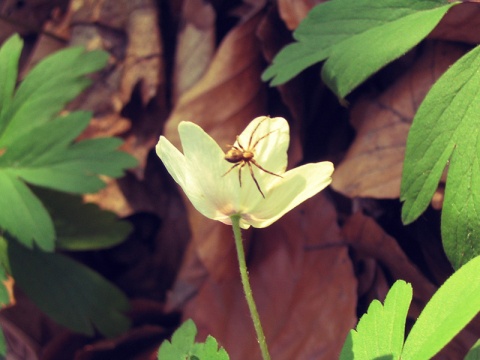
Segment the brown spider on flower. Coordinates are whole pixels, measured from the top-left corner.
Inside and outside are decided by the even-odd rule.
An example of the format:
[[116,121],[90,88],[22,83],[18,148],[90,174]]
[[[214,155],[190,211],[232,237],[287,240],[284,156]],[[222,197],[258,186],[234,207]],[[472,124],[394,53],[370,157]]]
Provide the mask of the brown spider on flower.
[[236,137],[237,146],[233,145],[228,145],[230,148],[225,154],[224,158],[229,162],[234,164],[223,176],[224,176],[231,172],[234,168],[238,167],[238,174],[240,186],[242,186],[241,175],[241,171],[244,166],[248,164],[251,176],[263,198],[265,198],[265,196],[261,189],[259,184],[255,177],[252,165],[253,164],[259,169],[267,173],[281,178],[282,176],[267,170],[260,165],[254,158],[255,153],[254,152],[256,147],[260,141],[270,135],[274,130],[258,138],[252,146],[252,143],[254,135],[262,122],[270,118],[266,117],[261,121],[259,122],[252,132],[246,149],[242,146],[239,140],[239,136]]

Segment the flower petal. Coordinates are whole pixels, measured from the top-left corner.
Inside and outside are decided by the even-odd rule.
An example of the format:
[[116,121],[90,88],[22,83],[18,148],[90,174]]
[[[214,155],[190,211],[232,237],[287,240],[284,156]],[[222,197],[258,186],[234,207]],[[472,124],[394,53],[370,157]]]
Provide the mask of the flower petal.
[[185,157],[177,148],[168,141],[165,137],[161,136],[156,148],[157,155],[158,155],[164,164],[167,170],[173,178],[181,187],[195,208],[206,217],[217,220],[218,214],[218,210],[210,200],[204,196],[202,188],[197,180],[195,173],[191,170]]
[[[248,211],[251,207],[264,200],[260,194],[252,178],[248,164],[243,167],[237,166],[232,169],[234,165],[225,160],[225,155],[219,146],[202,128],[195,124],[188,122],[182,122],[179,126],[180,137],[184,151],[188,166],[199,185],[204,196],[217,209],[217,213],[213,219],[224,222],[225,214],[228,217],[232,215]],[[259,171],[254,165],[251,165],[256,179],[260,178]],[[242,185],[240,188],[239,180],[239,171],[241,171]],[[233,170],[226,174],[231,169]]]
[[321,162],[317,163],[307,164],[291,170],[284,174],[283,178],[276,182],[270,189],[266,197],[265,201],[261,202],[253,209],[249,213],[243,214],[241,223],[248,223],[254,227],[261,228],[268,226],[277,220],[286,213],[304,201],[315,195],[331,183],[331,178],[334,168],[332,162]]
[[224,159],[224,153],[216,142],[202,128],[195,124],[190,122],[181,122],[178,129],[188,168],[191,176],[198,185],[202,198],[209,203],[209,207],[216,208],[215,214],[207,217],[217,220],[225,217],[234,214],[236,209],[240,207],[240,199],[238,179],[238,175],[224,176],[232,165]]
[[167,170],[176,182],[183,188],[185,187],[186,183],[186,173],[187,169],[186,160],[183,154],[168,140],[164,136],[160,136],[159,141],[156,146],[156,152],[157,154],[164,164]]

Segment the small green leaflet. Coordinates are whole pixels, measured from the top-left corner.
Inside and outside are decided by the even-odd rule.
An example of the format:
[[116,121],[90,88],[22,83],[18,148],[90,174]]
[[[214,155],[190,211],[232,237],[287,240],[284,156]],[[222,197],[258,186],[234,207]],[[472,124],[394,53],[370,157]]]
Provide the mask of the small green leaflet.
[[[7,276],[5,269],[3,265],[0,265],[0,307],[4,307],[4,306],[9,304],[10,302],[9,293],[7,288],[5,284],[8,279]],[[0,239],[2,239],[3,240],[4,239],[0,237]]]
[[2,108],[0,112],[0,148],[4,149],[15,142],[17,138],[52,120],[63,108],[69,102],[92,83],[85,75],[100,70],[106,65],[108,58],[107,52],[99,51],[86,52],[82,47],[67,48],[47,57],[37,64],[22,81],[16,90],[15,85],[17,81],[18,59],[24,44],[18,35],[14,35],[5,42],[0,51],[0,69],[5,69],[0,77],[2,90],[0,92],[4,97],[1,102]]
[[[430,359],[449,343],[480,311],[480,257],[476,257],[456,271],[438,290],[427,304],[413,326],[404,343],[405,324],[409,306],[412,299],[412,286],[402,280],[396,281],[388,293],[383,306],[375,299],[369,307],[368,312],[361,317],[356,330],[351,330],[347,337],[340,355],[340,360],[365,360],[378,359],[387,360],[391,359],[418,360]],[[474,348],[471,352],[471,356],[475,355],[478,350]]]
[[478,340],[473,347],[472,347],[467,355],[464,360],[480,360],[480,340]]
[[449,3],[443,0],[332,0],[318,5],[312,9],[293,34],[295,42],[287,46],[276,55],[271,66],[261,75],[264,81],[272,80],[270,85],[275,86],[286,82],[311,65],[326,60],[322,72],[322,79],[338,97],[343,98],[369,77],[387,64],[403,55],[428,35],[451,7],[459,3]]
[[401,199],[404,203],[402,210],[402,221],[407,224],[415,220],[428,206],[444,170],[448,166],[448,174],[443,205],[441,226],[443,245],[446,253],[455,269],[480,253],[480,127],[480,47],[477,46],[454,64],[433,86],[417,111],[410,130],[407,141],[401,188]]
[[387,295],[383,306],[378,300],[373,300],[368,309],[368,312],[362,316],[357,326],[356,330],[351,330],[341,353],[340,360],[354,359],[356,360],[385,359],[400,359],[404,340],[404,335],[406,318],[412,297],[412,286],[403,281],[399,280],[392,287]]
[[30,250],[13,240],[8,240],[8,250],[11,272],[17,284],[23,291],[40,309],[57,322],[77,332],[93,336],[96,329],[105,336],[118,336],[129,328],[129,319],[123,314],[129,307],[128,300],[121,291],[97,273],[85,266],[57,253],[48,253],[36,250]]
[[182,324],[173,334],[171,342],[165,340],[161,345],[158,352],[158,360],[176,360],[180,359],[195,360],[229,360],[229,357],[224,348],[218,348],[218,344],[215,338],[209,335],[204,343],[195,343],[195,338],[197,330],[193,320],[189,319]]
[[89,85],[90,81],[85,75],[99,70],[105,66],[108,56],[105,52],[99,51],[87,52],[81,48],[69,48],[58,52],[44,59],[34,67],[16,89],[18,61],[23,45],[19,36],[15,35],[8,39],[0,49],[0,228],[14,237],[31,249],[34,243],[45,252],[54,250],[55,230],[51,218],[41,201],[32,192],[27,184],[78,194],[96,192],[104,186],[98,175],[114,177],[122,176],[125,169],[136,165],[136,161],[129,155],[117,150],[123,141],[115,138],[99,138],[73,143],[74,139],[83,131],[90,121],[91,114],[87,112],[74,112],[64,116],[58,116],[64,106]]
[[427,304],[412,328],[405,342],[401,358],[417,360],[430,359],[452,340],[454,336],[460,332],[480,311],[480,257],[476,257],[464,265],[453,274],[438,290]]
[[54,247],[54,227],[50,217],[43,205],[34,195],[25,183],[3,171],[0,168],[0,224],[1,228],[6,230],[12,235],[28,246],[33,246],[33,239],[36,239],[39,247],[45,250],[52,251]]
[[[8,290],[5,284],[7,280],[7,276],[5,266],[0,260],[0,306],[2,307],[10,303],[10,299]],[[5,338],[2,330],[0,327],[0,360],[5,358],[7,350]],[[0,236],[0,252],[3,252],[5,249],[5,239]],[[0,259],[5,258],[6,254],[0,254]]]
[[0,329],[0,360],[5,359],[6,359],[7,351],[7,347],[5,337],[2,329]]
[[[0,306],[2,307],[10,303],[10,299],[9,292],[5,284],[7,280],[7,275],[6,271],[9,267],[9,265],[5,264],[6,252],[6,241],[1,235],[0,238],[0,297]],[[2,330],[0,327],[0,360],[5,358],[7,350],[5,338]]]

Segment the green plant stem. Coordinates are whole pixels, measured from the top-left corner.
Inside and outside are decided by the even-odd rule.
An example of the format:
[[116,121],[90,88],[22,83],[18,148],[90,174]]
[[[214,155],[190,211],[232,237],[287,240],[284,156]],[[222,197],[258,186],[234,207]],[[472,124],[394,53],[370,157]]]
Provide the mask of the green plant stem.
[[248,272],[247,270],[242,236],[239,223],[240,221],[240,216],[236,215],[231,216],[237,254],[242,284],[247,302],[253,322],[257,337],[258,342],[262,353],[263,360],[271,360],[270,356],[261,324],[259,316],[253,296],[249,280]]

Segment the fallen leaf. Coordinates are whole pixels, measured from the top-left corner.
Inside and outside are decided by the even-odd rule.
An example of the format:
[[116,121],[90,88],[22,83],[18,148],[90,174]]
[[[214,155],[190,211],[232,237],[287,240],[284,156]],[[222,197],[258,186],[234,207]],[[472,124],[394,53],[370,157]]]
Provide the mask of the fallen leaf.
[[53,337],[65,328],[55,323],[40,311],[37,306],[26,297],[18,288],[14,288],[15,306],[4,308],[1,313],[0,320],[0,324],[10,347],[12,358],[17,354],[19,359],[37,359],[42,349],[49,341]]
[[[100,1],[84,0],[75,0],[71,2],[67,17],[71,19],[70,27],[71,31],[70,45],[83,45],[90,49],[102,48],[111,54],[110,65],[95,80],[94,84],[73,103],[70,107],[92,110],[97,121],[91,124],[90,134],[102,127],[103,132],[108,131],[110,135],[122,135],[129,131],[124,149],[137,158],[140,164],[134,172],[139,178],[143,177],[147,155],[158,139],[161,127],[162,112],[166,113],[165,77],[163,65],[163,46],[158,27],[158,19],[157,8],[152,0],[142,0],[137,2],[104,0]],[[131,102],[133,91],[138,86],[141,104],[136,104],[137,109],[133,112],[134,116],[127,120],[123,115],[126,105]],[[149,117],[144,115],[144,107],[157,95],[156,101],[163,110]],[[133,124],[127,127],[127,121]]]
[[440,22],[429,35],[428,38],[451,41],[456,41],[473,44],[477,45],[480,41],[480,33],[470,30],[480,28],[480,5],[466,1],[465,2],[450,9]]
[[97,192],[98,193],[84,195],[83,198],[85,202],[98,204],[103,210],[107,210],[113,212],[121,217],[125,217],[131,215],[133,212],[133,210],[119,187],[117,181],[110,178],[102,177],[103,181],[106,183],[106,187]]
[[[290,113],[286,118],[290,120],[290,127],[291,141],[289,151],[289,164],[297,164],[303,157],[302,147],[299,136],[305,117],[305,99],[302,87],[302,82],[298,77],[283,85],[276,87],[282,99],[281,103],[274,102],[271,107],[276,111],[283,112],[283,106],[287,107]],[[289,31],[282,31],[282,25],[276,8],[270,7],[265,15],[260,22],[257,29],[257,36],[260,41],[263,55],[267,62],[271,63],[274,57],[282,47],[286,45],[286,38],[290,36]]]
[[[125,104],[129,101],[134,88],[138,84],[140,84],[140,91],[143,105],[145,105],[156,95],[157,89],[163,76],[163,71],[161,59],[162,52],[160,36],[157,24],[158,18],[154,2],[149,0],[145,0],[129,8],[126,30],[128,37],[128,44],[126,50],[124,67],[122,80],[119,93],[120,100]],[[132,2],[126,2],[129,4],[135,4]],[[116,1],[114,6],[118,6]]]
[[180,95],[190,88],[200,79],[207,69],[213,56],[215,48],[215,22],[216,18],[213,6],[209,3],[202,0],[187,0],[183,2],[182,14],[179,32],[177,36],[177,41],[173,79],[173,95],[175,104]]
[[[336,213],[332,205],[325,195],[320,194],[306,202],[266,229],[253,229],[247,260],[253,293],[262,322],[272,359],[337,359],[348,330],[355,325],[356,283],[348,253],[336,223]],[[210,333],[226,348],[232,359],[260,359],[260,353],[247,307],[237,269],[237,277],[217,281],[211,276],[206,279],[198,293],[184,308],[183,318],[193,318],[199,330],[199,339],[203,339]]]
[[299,23],[303,20],[311,9],[317,4],[325,2],[327,0],[302,0],[300,1],[296,0],[278,0],[278,9],[280,16],[289,30],[294,30],[298,27]]
[[45,22],[52,18],[56,11],[67,6],[66,0],[32,0],[28,1],[8,0],[0,1],[0,43],[2,43],[9,37],[15,33],[17,33],[23,36],[34,35],[42,32],[42,28]]
[[[132,170],[139,179],[143,178],[148,154],[158,139],[162,125],[161,118],[165,119],[167,111],[164,78],[162,41],[159,33],[157,7],[151,0],[144,0],[133,2],[104,0],[100,1],[82,0],[73,0],[66,13],[45,24],[45,30],[54,37],[42,35],[37,42],[26,68],[31,67],[35,62],[64,45],[57,39],[65,39],[73,46],[79,45],[84,46],[89,50],[102,48],[111,54],[109,66],[93,77],[93,84],[69,105],[69,110],[83,109],[93,111],[94,117],[89,126],[80,137],[80,139],[108,136],[123,136],[127,135],[122,149],[139,159],[139,166]],[[130,215],[135,210],[129,204],[120,190],[116,181],[109,181],[105,190],[100,194],[87,196],[85,200],[94,202],[105,209],[111,210],[122,216]],[[159,107],[149,110],[159,110],[147,114],[144,106],[154,98]],[[137,85],[140,99],[138,105],[131,97]],[[131,111],[127,106],[131,101],[136,109]]]
[[364,97],[353,106],[351,114],[351,122],[356,131],[356,136],[345,157],[337,167],[333,175],[332,187],[337,191],[349,197],[398,198],[400,193],[400,185],[407,135],[416,110],[432,85],[447,68],[464,53],[465,48],[459,45],[444,43],[428,43],[413,64],[396,82],[380,95],[372,97]]
[[180,145],[177,128],[179,123],[185,120],[197,123],[218,142],[227,144],[238,135],[253,118],[262,114],[266,110],[265,95],[266,86],[262,82],[259,77],[263,67],[259,46],[255,33],[261,14],[242,21],[228,33],[221,43],[215,54],[209,67],[200,80],[180,97],[165,126],[165,136],[176,146]]
[[407,257],[394,238],[385,233],[381,227],[371,218],[364,215],[359,211],[346,220],[341,232],[345,235],[346,240],[353,249],[361,255],[373,259],[387,269],[394,279],[402,279],[412,284],[414,291],[413,304],[411,310],[412,316],[418,316],[421,310],[436,290],[436,287],[428,281],[425,277]]
[[9,300],[8,299],[8,304],[3,305],[1,308],[2,309],[12,306],[14,306],[16,302],[14,294],[14,286],[15,282],[14,278],[9,275],[7,275],[5,280],[3,281],[3,285],[7,291]]

